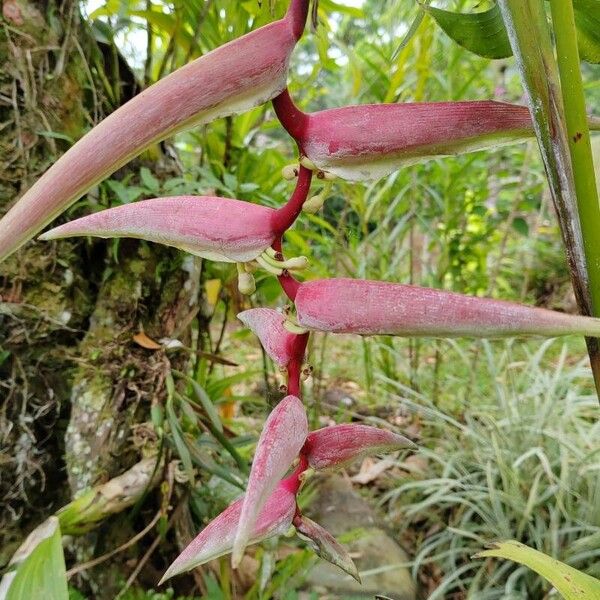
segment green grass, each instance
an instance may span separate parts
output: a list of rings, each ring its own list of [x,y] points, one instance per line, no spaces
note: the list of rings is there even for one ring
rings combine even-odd
[[[409,530],[415,545],[413,571],[416,578],[437,571],[442,577],[430,600],[468,593],[466,597],[485,600],[497,598],[542,598],[544,586],[540,578],[526,569],[512,564],[474,560],[469,558],[491,541],[513,538],[597,576],[600,571],[600,549],[590,541],[600,536],[600,428],[597,399],[589,390],[589,371],[585,358],[572,365],[567,362],[568,346],[557,341],[544,342],[527,360],[514,362],[510,351],[500,352],[488,343],[481,343],[480,367],[487,374],[492,390],[484,396],[476,387],[472,399],[462,401],[460,417],[441,410],[429,399],[392,380],[381,378],[381,385],[392,393],[388,400],[404,406],[419,415],[423,424],[423,447],[420,453],[428,462],[428,469],[422,478],[403,478],[380,499],[401,528]]]

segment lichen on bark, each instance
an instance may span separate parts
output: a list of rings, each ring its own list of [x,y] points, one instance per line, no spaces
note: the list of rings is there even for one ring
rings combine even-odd
[[[157,339],[171,336],[181,316],[196,303],[197,285],[185,285],[189,277],[198,278],[197,271],[191,274],[182,268],[178,257],[171,251],[134,242],[124,242],[125,257],[113,268],[109,268],[110,274],[100,288],[87,332],[76,351],[80,359],[74,375],[71,397],[71,416],[66,438],[66,461],[71,489],[76,494],[88,487],[117,474],[137,459],[130,441],[131,425],[147,418],[152,398],[163,393],[164,378],[170,366],[170,360],[163,351],[153,352],[136,345],[132,338],[141,328]],[[174,361],[186,360],[181,356]]]
[[[72,349],[80,337],[80,329],[85,326],[93,302],[78,245],[71,242],[52,249],[47,245],[32,243],[0,266],[0,532],[0,547],[7,548],[43,516],[50,506],[63,504],[68,499],[67,488],[55,483],[63,479],[64,420],[68,413],[70,374],[73,362]],[[0,141],[0,215],[4,212],[69,144],[51,133],[62,131],[65,120],[81,132],[87,127],[80,54],[73,43],[79,35],[77,5],[74,0],[4,0],[0,17],[0,122],[3,126]],[[3,552],[0,558],[1,566],[5,557]]]
[[[81,239],[49,243],[32,241],[0,265],[0,569],[29,532],[85,488],[121,474],[140,459],[136,432],[149,418],[150,404],[164,393],[164,377],[171,361],[181,369],[188,356],[183,352],[150,351],[136,345],[131,338],[142,328],[155,339],[178,336],[186,342],[181,326],[195,310],[199,288],[199,259],[183,259],[175,251],[134,241],[116,243]],[[121,60],[114,74],[114,54],[97,42],[81,22],[76,0],[3,0],[0,17],[0,122],[3,128],[0,140],[0,215],[77,139],[120,102],[126,101],[137,85]],[[76,557],[88,557],[108,540],[116,543],[131,531],[120,522],[110,522],[82,540],[75,550]],[[86,575],[86,585],[97,598],[115,597],[101,570],[113,577],[124,565],[118,560]],[[176,167],[166,157],[157,169],[155,164],[145,164],[155,172]],[[137,161],[115,176],[137,171],[140,165]],[[97,189],[87,199],[97,201]],[[106,89],[107,82],[120,92]]]

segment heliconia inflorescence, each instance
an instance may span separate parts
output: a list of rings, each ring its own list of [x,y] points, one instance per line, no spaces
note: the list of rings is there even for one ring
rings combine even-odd
[[[239,565],[246,545],[287,532],[293,524],[300,536],[309,539],[318,555],[341,568],[356,579],[360,580],[357,569],[348,553],[326,530],[303,515],[295,502],[308,468],[316,470],[345,466],[353,460],[369,454],[392,451],[415,445],[402,435],[359,424],[351,424],[332,426],[309,433],[305,408],[297,397],[287,396],[274,409],[266,422],[257,445],[246,494],[213,520],[187,547],[168,569],[162,581],[229,552],[233,552],[233,565]],[[298,458],[298,463],[293,473],[285,479],[281,479]]]
[[[258,441],[246,493],[203,529],[167,570],[162,581],[232,551],[234,567],[239,565],[247,545],[288,532],[292,526],[312,543],[317,553],[359,580],[359,573],[347,552],[327,531],[301,514],[295,498],[310,471],[343,467],[365,454],[393,451],[415,445],[397,433],[360,424],[341,424],[309,432],[300,383],[307,370],[304,364],[309,331],[379,335],[451,337],[554,336],[572,334],[600,337],[600,319],[570,315],[508,302],[407,285],[354,279],[324,279],[299,283],[289,272],[307,267],[306,257],[283,258],[282,237],[303,210],[315,213],[322,205],[335,176],[355,180],[383,177],[402,166],[424,159],[471,151],[526,139],[533,135],[530,114],[526,107],[487,101],[349,106],[308,114],[297,109],[286,88],[289,58],[305,27],[309,0],[291,0],[286,17],[214,50],[148,88],[96,126],[55,163],[0,221],[0,261],[7,257],[89,189],[152,144],[180,130],[249,109],[270,100],[281,123],[296,142],[300,153],[299,163],[283,168],[283,178],[298,180],[289,201],[276,209],[228,198],[190,196],[152,199],[101,211],[49,230],[40,237],[47,241],[71,236],[132,237],[172,246],[211,260],[238,263],[238,287],[244,294],[255,291],[252,261],[278,277],[283,290],[294,305],[295,315],[262,308],[243,311],[238,316],[259,338],[266,352],[287,374],[287,396],[272,410]],[[325,185],[318,195],[308,198],[314,170]]]
[[[295,298],[297,325],[308,330],[365,335],[424,336],[433,337],[475,337],[479,338],[536,335],[551,337],[574,334],[600,337],[600,319],[567,314],[505,301],[464,295],[441,290],[393,283],[355,279],[335,278],[305,282],[299,286]]]
[[[247,110],[264,103],[279,94],[286,86],[289,61],[292,52],[304,29],[309,0],[292,0],[285,17],[226,44],[182,67],[145,90],[110,115],[83,137],[44,174],[0,221],[0,261],[7,257],[87,191],[151,145],[182,130]]]

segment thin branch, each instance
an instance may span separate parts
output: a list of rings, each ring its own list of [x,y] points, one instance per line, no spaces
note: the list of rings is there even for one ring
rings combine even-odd
[[[76,566],[70,569],[66,572],[67,579],[70,579],[74,575],[94,567],[104,562],[120,552],[122,552],[136,543],[146,535],[158,522],[162,514],[162,510],[159,510],[149,524],[142,530],[125,543],[115,549],[96,558]]]

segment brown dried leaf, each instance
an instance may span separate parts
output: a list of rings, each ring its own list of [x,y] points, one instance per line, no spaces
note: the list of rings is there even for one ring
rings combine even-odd
[[[158,350],[162,349],[161,344],[148,337],[144,332],[139,332],[133,336],[133,341],[143,348],[150,350]]]
[[[376,461],[371,458],[365,458],[362,463],[359,473],[352,477],[351,480],[355,483],[365,485],[375,480],[387,470],[396,464],[396,461],[391,459],[385,459],[378,461]]]

